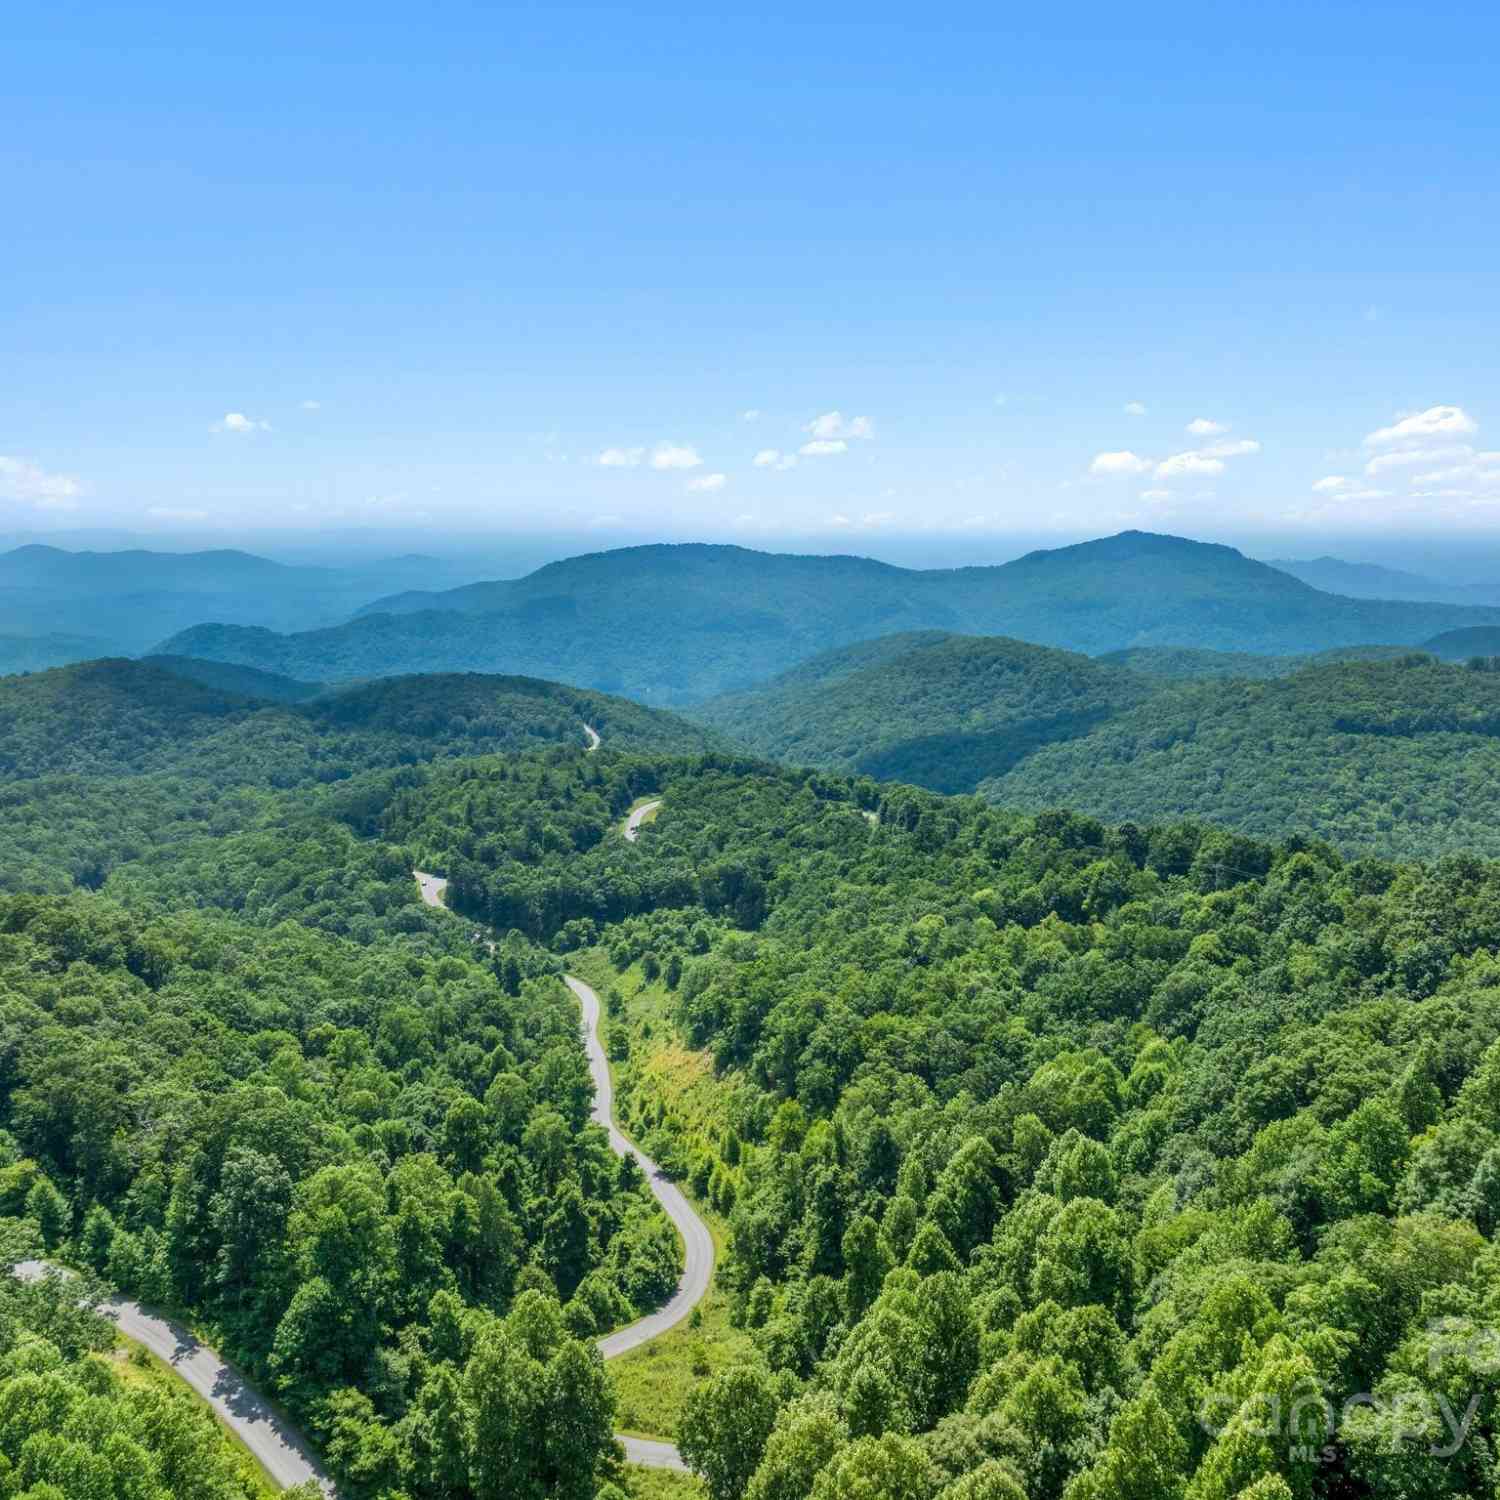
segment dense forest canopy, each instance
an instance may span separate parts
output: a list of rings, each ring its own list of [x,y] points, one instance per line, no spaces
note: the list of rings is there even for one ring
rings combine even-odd
[[[264,907],[259,867],[204,893],[238,915],[129,912],[102,898],[0,897],[0,1010],[7,1042],[0,1120],[0,1213],[18,1215],[32,1253],[65,1254],[149,1303],[190,1308],[214,1340],[312,1427],[351,1494],[457,1495],[456,1472],[479,1493],[592,1495],[596,1466],[608,1456],[612,1396],[590,1336],[658,1303],[676,1283],[678,1246],[633,1164],[620,1161],[587,1118],[592,1094],[571,1002],[546,955],[515,938],[486,960],[448,919],[422,911],[400,851],[380,850],[359,872],[367,898],[406,914],[352,942]],[[519,1427],[504,1458],[486,1449],[485,1423]],[[286,851],[326,879],[329,852],[305,843]]]
[[[206,623],[180,633],[160,650],[253,666],[295,678],[325,681],[426,671],[479,670],[517,672],[577,683],[655,703],[681,705],[744,689],[823,651],[879,635],[924,629],[1010,637],[1090,653],[1147,645],[1193,644],[1223,650],[1290,654],[1358,644],[1417,643],[1445,629],[1500,623],[1500,609],[1352,598],[1326,593],[1228,548],[1135,531],[1087,543],[1030,554],[1001,566],[913,571],[857,557],[798,557],[707,545],[645,546],[567,559],[516,580],[379,598],[346,625],[289,634],[227,623]]]
[[[750,692],[712,701],[688,712],[738,742],[781,761],[910,782],[947,792],[978,792],[997,804],[1033,809],[1067,805],[1117,820],[1155,821],[1193,815],[1262,837],[1296,831],[1330,839],[1347,851],[1422,856],[1466,849],[1500,856],[1499,680],[1483,657],[1455,666],[1399,648],[1348,648],[1306,657],[1260,657],[1182,649],[1136,649],[1092,659],[1013,641],[931,634],[885,638],[825,654]]]
[[[1013,770],[983,783],[979,792],[1000,804],[1035,809],[1066,804],[1114,820],[1158,821],[1191,814],[1258,837],[1296,831],[1330,839],[1347,851],[1414,857],[1464,850],[1500,857],[1500,677],[1492,671],[1442,664],[1423,654],[1388,661],[1329,664],[1267,682],[1199,682],[1162,694],[1069,744],[1046,746]]]
[[[271,700],[245,697],[244,688],[265,686],[259,673],[247,678],[238,667],[153,660],[89,662],[69,669],[0,681],[0,890],[66,890],[76,883],[95,888],[117,864],[197,834],[223,835],[269,818],[293,817],[323,790],[358,784],[362,776],[482,751],[521,750],[545,744],[585,746],[585,723],[621,747],[697,750],[713,740],[702,728],[623,700],[528,679],[456,675],[409,681],[394,678],[305,699],[297,684],[273,683]]]
[[[757,1357],[691,1396],[680,1441],[715,1497],[1051,1497],[1436,1496],[1486,1493],[1494,1478],[1494,1362],[1485,1354],[1500,1307],[1500,1259],[1491,1240],[1500,1212],[1500,868],[1465,856],[1431,867],[1342,858],[1324,843],[1269,844],[1191,824],[1111,827],[1072,813],[1021,816],[961,800],[719,761],[453,770],[391,808],[392,834],[454,839],[449,862],[466,911],[526,920],[561,945],[598,941],[620,971],[668,976],[679,1026],[714,1057],[733,1103],[730,1127],[698,1136],[693,1174],[733,1208],[729,1278]],[[665,800],[632,859],[604,841],[579,857],[566,841],[648,781]]]

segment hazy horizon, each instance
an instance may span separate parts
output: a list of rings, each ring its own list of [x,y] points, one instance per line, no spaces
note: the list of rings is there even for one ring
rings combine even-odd
[[[138,549],[174,553],[226,549],[241,550],[292,565],[356,569],[410,554],[433,558],[453,572],[472,579],[518,577],[548,563],[580,555],[642,545],[696,543],[736,545],[771,553],[860,556],[911,569],[999,565],[1032,552],[1070,546],[1115,533],[1097,530],[1063,534],[1014,532],[981,537],[925,534],[785,535],[752,538],[712,533],[490,531],[470,532],[386,528],[314,533],[237,529],[214,533],[136,531],[81,527],[70,530],[0,531],[0,552],[35,543],[83,553]],[[1491,584],[1500,570],[1500,535],[1243,533],[1140,527],[1203,543],[1227,545],[1256,560],[1304,561],[1325,556],[1420,575],[1448,585]]]

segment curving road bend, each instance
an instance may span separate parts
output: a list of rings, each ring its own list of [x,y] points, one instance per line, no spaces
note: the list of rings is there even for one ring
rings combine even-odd
[[[631,811],[627,818],[623,832],[626,840],[634,843],[638,838],[641,826],[646,819],[656,813],[662,805],[662,799],[658,798],[647,802]]]
[[[178,1323],[151,1312],[135,1302],[115,1296],[102,1303],[100,1310],[113,1319],[120,1331],[158,1356],[193,1390],[202,1397],[280,1487],[289,1488],[314,1479],[329,1497],[336,1492],[305,1437],[235,1368]],[[49,1274],[70,1274],[44,1262],[32,1260],[19,1263],[12,1270],[24,1280],[38,1280]]]
[[[620,1156],[635,1156],[657,1200],[682,1237],[684,1248],[684,1272],[676,1292],[662,1308],[598,1340],[604,1358],[617,1356],[652,1340],[684,1319],[707,1293],[714,1263],[714,1245],[711,1233],[676,1184],[669,1180],[655,1162],[638,1149],[619,1129],[613,1117],[613,1091],[607,1060],[599,1035],[600,1001],[594,989],[573,975],[565,975],[565,981],[578,999],[583,1017],[586,1053],[595,1088],[592,1118],[607,1130],[612,1149]]]

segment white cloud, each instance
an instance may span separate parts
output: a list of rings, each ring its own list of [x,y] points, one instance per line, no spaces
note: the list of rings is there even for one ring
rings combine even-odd
[[[48,472],[33,462],[11,456],[0,455],[0,496],[49,509],[76,509],[76,499],[83,491],[83,486],[75,476]]]
[[[1338,493],[1348,488],[1350,481],[1346,476],[1338,475],[1329,475],[1318,480],[1311,487],[1314,492],[1328,494]]]
[[[649,461],[652,468],[656,470],[669,471],[693,469],[702,465],[703,460],[694,447],[663,442],[658,444],[652,452]]]
[[[1148,408],[1144,403],[1137,401],[1130,401],[1124,404],[1123,410],[1125,414],[1134,417],[1142,417],[1148,414]]]
[[[742,411],[741,420],[748,423],[758,421],[762,415],[761,410],[753,408]]]
[[[1440,405],[1401,418],[1391,425],[1369,433],[1364,440],[1366,447],[1388,447],[1407,444],[1419,444],[1431,438],[1468,436],[1477,431],[1477,424],[1460,406]]]
[[[1490,485],[1500,483],[1500,452],[1480,452],[1472,455],[1471,460],[1412,477],[1411,484],[1425,487],[1471,483]]]
[[[1188,423],[1185,430],[1191,435],[1197,437],[1206,437],[1221,434],[1228,430],[1228,424],[1200,417]]]
[[[820,415],[805,425],[804,430],[816,441],[871,438],[874,434],[873,422],[866,415],[845,419],[840,411],[835,410]],[[843,449],[829,451],[845,451]]]
[[[1187,452],[1174,455],[1157,464],[1155,474],[1160,480],[1186,476],[1210,477],[1222,474],[1225,468],[1224,462],[1220,459],[1196,452]]]
[[[313,412],[321,409],[321,402],[314,399],[307,399],[300,402],[300,408],[305,411]]]
[[[1140,499],[1147,501],[1158,501],[1171,498],[1171,491],[1161,488],[1150,488],[1140,492]]]
[[[1089,473],[1099,475],[1132,475],[1144,473],[1151,468],[1150,461],[1128,450],[1101,452],[1096,454],[1089,465]]]
[[[713,492],[723,489],[727,482],[727,475],[721,472],[717,472],[695,477],[687,482],[686,491],[697,493]]]
[[[259,431],[270,431],[270,424],[264,421],[253,419],[241,412],[228,412],[212,427],[214,431],[243,435],[247,435]]]
[[[1006,393],[1001,393],[994,396],[994,405],[997,407],[1003,407],[1008,403],[1009,397]]]
[[[775,470],[784,470],[794,467],[797,461],[795,456],[774,448],[768,448],[757,451],[752,460],[753,467],[768,468]]]
[[[599,456],[597,462],[600,466],[614,468],[637,467],[642,461],[646,452],[643,447],[622,448],[614,447],[605,449]]]
[[[146,512],[147,516],[154,519],[178,522],[200,522],[208,519],[210,513],[202,509],[182,507],[162,506],[149,506]]]
[[[1471,446],[1460,444],[1434,447],[1419,447],[1378,454],[1370,459],[1365,468],[1366,474],[1372,477],[1394,469],[1471,458],[1473,451]]]
[[[838,455],[848,451],[848,443],[840,439],[816,439],[803,444],[799,449],[799,454],[810,457]]]
[[[1228,458],[1258,454],[1261,450],[1261,445],[1258,441],[1250,439],[1238,439],[1208,445],[1198,450],[1203,456],[1211,458]]]

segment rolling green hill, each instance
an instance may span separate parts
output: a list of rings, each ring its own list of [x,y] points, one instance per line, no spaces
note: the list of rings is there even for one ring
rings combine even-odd
[[[670,715],[604,695],[531,679],[455,674],[364,683],[299,703],[252,696],[182,674],[180,664],[108,659],[0,681],[0,780],[64,773],[106,777],[170,771],[215,778],[220,784],[285,786],[339,780],[358,771],[450,756],[587,743],[582,726],[589,722],[618,749],[696,751],[712,743],[712,734]],[[261,675],[238,680],[264,683]]]
[[[1084,656],[1003,638],[918,633],[887,637],[822,654],[749,693],[712,700],[691,715],[759,753],[788,762],[911,782],[946,792],[972,792],[981,780],[1001,773],[1044,744],[1077,736],[1158,690],[1158,685]]]
[[[647,546],[567,559],[514,581],[382,598],[345,625],[293,634],[223,624],[199,625],[164,643],[162,651],[234,662],[304,679],[331,680],[456,669],[516,672],[574,682],[662,704],[684,704],[745,689],[823,651],[879,635],[926,629],[1013,637],[1091,654],[1142,645],[1193,645],[1219,650],[1290,654],[1360,644],[1417,642],[1445,629],[1500,622],[1500,609],[1352,599],[1326,594],[1227,547],[1129,531],[1077,546],[1037,552],[998,567],[914,571],[854,557],[782,556],[722,545]]]
[[[1266,681],[1205,681],[1175,686],[1069,743],[1043,747],[1017,767],[982,784],[979,792],[994,802],[1025,809],[1066,806],[1109,818],[1145,822],[1192,815],[1249,834],[1303,834],[1327,838],[1346,850],[1399,856],[1440,854],[1463,848],[1500,856],[1500,675],[1440,663],[1427,655],[1412,654],[1394,661],[1331,663]]]
[[[1487,657],[1500,655],[1500,626],[1482,625],[1456,629],[1440,633],[1423,643],[1422,649],[1448,661],[1464,661],[1474,657]]]
[[[1152,677],[1180,681],[1220,678],[1264,679],[1284,676],[1321,662],[1349,660],[1385,660],[1409,654],[1410,646],[1367,645],[1334,648],[1322,652],[1270,655],[1247,652],[1228,652],[1186,647],[1138,647],[1100,654],[1095,660]]]
[[[143,663],[182,678],[230,693],[270,702],[285,703],[305,702],[329,690],[324,684],[304,682],[248,667],[187,657],[153,655],[141,658]]]

